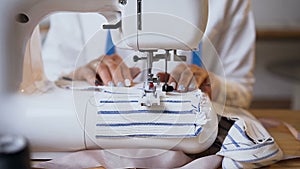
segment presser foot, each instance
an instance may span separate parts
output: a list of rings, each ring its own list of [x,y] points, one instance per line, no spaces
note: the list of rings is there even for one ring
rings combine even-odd
[[[159,91],[154,91],[156,92],[145,92],[144,94],[139,101],[141,106],[145,106],[149,107],[154,106],[159,106],[160,104],[161,97],[163,96],[163,93]]]

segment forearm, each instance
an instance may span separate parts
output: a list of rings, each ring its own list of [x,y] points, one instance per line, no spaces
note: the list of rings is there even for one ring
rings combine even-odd
[[[217,103],[228,105],[226,106],[231,106],[245,108],[249,108],[252,98],[252,94],[254,79],[250,78],[246,81],[248,82],[243,82],[243,83],[235,81],[231,79],[225,79],[218,76],[214,74],[210,74],[210,77],[212,89],[212,101],[219,102]]]

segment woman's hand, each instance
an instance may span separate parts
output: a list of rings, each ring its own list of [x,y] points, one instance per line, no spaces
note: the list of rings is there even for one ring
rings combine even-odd
[[[211,94],[211,88],[210,83],[209,76],[208,72],[204,69],[198,66],[193,64],[189,65],[185,64],[181,63],[183,64],[178,65],[170,74],[167,78],[168,80],[168,84],[172,86],[173,86],[173,88],[180,92],[184,92],[192,90],[199,88],[210,96]],[[160,79],[164,80],[166,78],[165,77],[164,73],[159,73],[158,76],[160,76]]]
[[[140,69],[135,67],[133,68],[128,68],[126,64],[124,63],[122,58],[117,54],[114,54],[109,56],[107,55],[102,56],[97,59],[94,60],[87,64],[87,65],[80,67],[70,74],[67,76],[75,80],[85,80],[92,85],[98,85],[117,86],[121,87],[122,86],[126,86],[128,87],[132,85],[132,80],[140,73]]]

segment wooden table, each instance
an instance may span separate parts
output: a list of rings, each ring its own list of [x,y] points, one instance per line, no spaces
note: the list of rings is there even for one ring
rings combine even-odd
[[[275,139],[277,143],[281,148],[283,150],[284,154],[292,156],[300,156],[300,141],[296,140],[289,131],[284,125],[268,128],[267,129],[270,133]],[[254,114],[257,118],[272,118],[289,123],[299,131],[300,131],[300,111],[282,110],[275,110],[263,109],[259,110],[254,109],[256,110],[250,110],[250,112]],[[264,167],[264,169],[300,169],[300,158],[297,159],[282,161],[267,167]],[[97,167],[99,168],[93,168],[96,169],[106,169],[102,167]]]
[[[296,156],[300,156],[300,141],[296,140],[289,131],[284,125],[280,125],[280,126],[268,128],[267,129],[274,138],[277,143],[283,151],[285,155]],[[273,118],[277,120],[283,121],[290,124],[299,131],[300,131],[300,111],[282,110],[265,110],[261,109],[263,110],[251,110],[249,111],[253,114],[258,118]],[[300,160],[298,157],[298,159],[282,161],[280,162],[265,168],[268,169],[300,169]]]

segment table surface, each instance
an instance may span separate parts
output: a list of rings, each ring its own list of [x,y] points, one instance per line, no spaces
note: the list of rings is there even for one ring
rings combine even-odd
[[[300,156],[300,141],[296,140],[286,127],[283,125],[278,125],[280,126],[266,128],[274,138],[283,151],[285,155],[292,156]],[[251,113],[258,118],[271,118],[277,120],[288,123],[293,126],[293,127],[299,131],[300,131],[300,111],[284,110],[278,110],[264,109],[258,110],[260,109],[256,109],[254,110],[250,110]],[[282,161],[267,167],[264,167],[264,169],[300,169],[300,158],[296,159]],[[92,168],[95,169],[105,169],[102,167],[98,167],[96,168]]]
[[[274,138],[277,143],[283,151],[285,155],[294,156],[300,156],[300,141],[296,140],[286,127],[283,125],[281,125],[276,127],[268,128],[267,129]],[[284,110],[268,110],[270,109],[265,110],[261,109],[263,110],[250,110],[250,112],[256,116],[258,118],[272,118],[284,122],[288,123],[294,127],[298,131],[300,131],[300,111]],[[265,168],[268,169],[300,169],[300,158],[297,159],[282,161]]]

